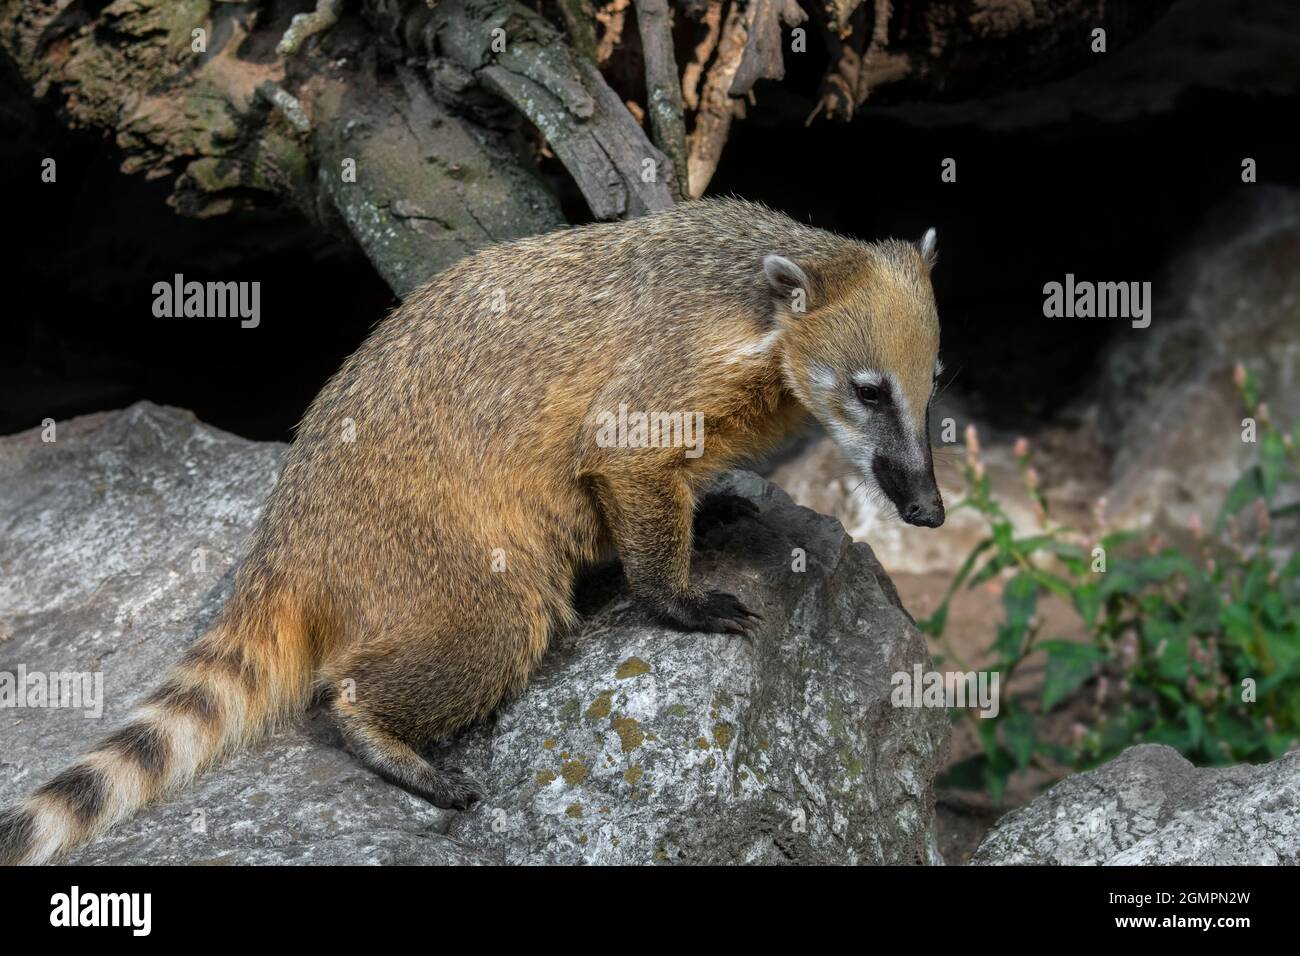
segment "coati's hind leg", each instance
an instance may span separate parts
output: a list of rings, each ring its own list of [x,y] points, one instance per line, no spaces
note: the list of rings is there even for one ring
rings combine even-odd
[[[463,727],[497,703],[506,689],[501,674],[459,667],[456,642],[441,642],[426,635],[415,636],[403,629],[395,629],[377,640],[359,642],[323,668],[322,676],[332,691],[331,713],[349,749],[377,775],[445,809],[464,809],[483,794],[481,785],[459,769],[435,766],[421,752]]]
[[[372,715],[357,710],[341,696],[336,698],[331,708],[335,721],[349,748],[363,764],[384,779],[444,809],[465,810],[484,794],[481,785],[466,773],[456,768],[436,767],[393,731]]]

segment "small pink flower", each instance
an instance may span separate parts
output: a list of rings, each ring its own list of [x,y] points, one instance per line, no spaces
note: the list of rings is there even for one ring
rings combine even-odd
[[[1095,523],[1100,527],[1104,527],[1106,523],[1106,516],[1107,500],[1105,496],[1101,496],[1096,501],[1093,508],[1093,515]]]
[[[1016,439],[1013,450],[1015,457],[1020,458],[1024,458],[1028,456],[1030,448],[1028,438],[1021,436]]]
[[[1195,540],[1199,541],[1203,538],[1204,531],[1201,518],[1199,513],[1193,513],[1190,518],[1188,524],[1192,535]]]
[[[1246,372],[1244,366],[1241,362],[1237,362],[1234,367],[1233,374],[1233,380],[1235,385],[1239,388],[1243,387],[1245,382]]]

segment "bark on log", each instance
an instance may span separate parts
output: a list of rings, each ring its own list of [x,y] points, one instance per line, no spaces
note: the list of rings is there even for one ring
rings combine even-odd
[[[482,244],[552,229],[565,222],[557,203],[505,131],[479,127],[435,102],[407,72],[383,68],[376,38],[355,16],[342,20],[330,33],[306,40],[297,56],[285,59],[274,52],[298,3],[271,2],[260,7],[197,0],[115,0],[98,10],[74,0],[0,0],[0,47],[40,97],[49,97],[70,125],[104,131],[123,152],[122,170],[174,181],[170,202],[184,215],[211,216],[242,208],[276,209],[288,203],[322,226],[347,228],[396,293],[403,293]],[[342,160],[355,160],[355,182],[346,181]]]
[[[442,0],[431,10],[420,0],[378,0],[375,5],[378,20],[402,39],[407,49],[419,49],[428,57],[431,69],[442,74],[434,89],[453,99],[478,83],[513,105],[542,132],[577,184],[596,219],[632,217],[672,205],[676,184],[672,163],[651,144],[644,131],[591,62],[574,51],[545,19],[514,0]]]

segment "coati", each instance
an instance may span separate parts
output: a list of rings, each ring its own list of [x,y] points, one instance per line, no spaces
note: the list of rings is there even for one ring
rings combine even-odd
[[[659,620],[688,631],[752,633],[760,619],[736,599],[690,578],[695,502],[718,471],[772,446],[810,412],[908,523],[934,527],[945,518],[929,449],[927,412],[937,374],[939,330],[929,273],[934,256],[933,229],[919,242],[862,243],[806,226],[761,206],[735,199],[690,202],[638,220],[582,227],[490,247],[452,266],[414,293],[370,335],[315,398],[299,427],[223,610],[124,726],[0,818],[0,862],[49,862],[195,775],[201,768],[304,711],[320,689],[348,747],[379,775],[444,808],[465,808],[479,793],[475,780],[426,759],[426,747],[481,717],[525,685],[555,629],[572,623],[571,588],[576,569],[616,550],[631,591]],[[703,454],[687,456],[679,446],[598,441],[598,422],[622,406],[633,411],[704,414]]]

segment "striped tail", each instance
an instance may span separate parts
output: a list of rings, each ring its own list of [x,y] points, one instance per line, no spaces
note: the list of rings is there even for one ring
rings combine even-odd
[[[58,860],[72,849],[127,818],[168,791],[179,788],[220,757],[248,745],[285,720],[301,714],[310,699],[313,667],[308,645],[300,627],[288,627],[283,615],[232,614],[230,605],[219,621],[188,650],[158,689],[139,705],[127,723],[20,803],[0,813],[0,864],[40,864]]]

